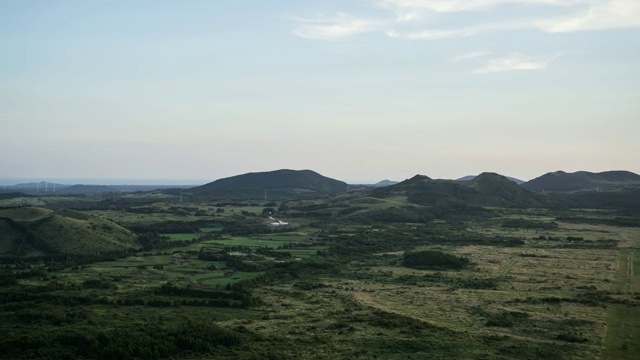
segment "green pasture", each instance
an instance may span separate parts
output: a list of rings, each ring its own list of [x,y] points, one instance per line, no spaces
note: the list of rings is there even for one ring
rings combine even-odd
[[[216,240],[209,240],[202,243],[211,245],[216,244],[227,246],[237,246],[260,247],[265,247],[276,248],[280,246],[289,244],[292,240],[288,239],[267,238],[257,237],[234,236],[228,238]]]
[[[290,232],[292,233],[287,233],[265,234],[256,235],[253,237],[263,240],[271,241],[292,242],[296,243],[297,242],[301,242],[308,241],[310,238],[308,234],[299,232]]]
[[[128,291],[152,284],[170,281],[179,283],[185,281],[202,285],[218,287],[243,280],[250,279],[263,274],[263,272],[241,272],[228,269],[225,261],[210,261],[200,260],[194,255],[179,253],[173,255],[135,256],[113,261],[95,263],[77,270],[66,270],[55,273],[62,279],[69,282],[78,284],[89,279],[93,279],[97,276],[106,278],[117,279],[116,284],[120,285],[123,291]],[[162,269],[153,269],[154,265],[162,265]],[[210,270],[213,265],[216,270]]]
[[[200,235],[199,234],[193,233],[182,233],[178,234],[161,234],[162,236],[166,236],[170,238],[171,241],[190,241],[195,238],[196,238]]]
[[[222,228],[224,227],[218,226],[214,227],[204,227],[200,228],[201,232],[203,233],[220,232],[224,229]]]
[[[221,227],[202,227],[200,233],[188,233],[166,234],[160,234],[163,236],[167,236],[173,241],[181,241],[185,240],[190,241],[195,238],[197,238],[202,235],[206,233],[220,232],[224,229]]]
[[[157,255],[153,256],[133,256],[113,261],[109,261],[94,263],[90,265],[83,267],[82,270],[89,269],[95,272],[99,272],[108,276],[110,272],[118,271],[123,269],[134,268],[141,266],[151,267],[155,265],[169,265],[172,259],[171,255]],[[66,272],[70,272],[72,270],[65,270]]]
[[[208,286],[219,287],[224,286],[230,283],[232,284],[236,282],[244,280],[251,279],[264,274],[264,272],[244,272],[225,270],[217,270],[209,272],[193,275],[190,278],[191,281]]]
[[[221,216],[230,217],[228,216],[239,215],[244,211],[257,215],[261,215],[264,208],[263,206],[248,206],[250,205],[242,206],[237,206],[227,205],[220,208],[226,210],[222,213],[216,213],[216,215]]]
[[[309,258],[315,256],[317,253],[317,251],[324,250],[328,249],[330,247],[326,246],[315,246],[307,248],[302,248],[286,249],[278,250],[276,251],[286,252],[290,253],[293,257],[298,258]]]

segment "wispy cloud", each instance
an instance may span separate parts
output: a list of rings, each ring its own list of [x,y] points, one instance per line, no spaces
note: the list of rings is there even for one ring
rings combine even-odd
[[[451,62],[456,63],[467,61],[480,58],[485,57],[492,54],[493,53],[485,51],[482,51],[478,52],[474,52],[466,54],[456,56],[452,58],[451,57]]]
[[[544,69],[561,54],[557,54],[552,56],[540,57],[527,56],[521,54],[513,53],[506,57],[490,59],[485,66],[473,70],[472,73],[477,74],[481,74],[501,72],[521,70],[540,70]]]
[[[304,38],[319,40],[332,40],[356,37],[365,34],[377,34],[404,41],[443,41],[447,39],[464,38],[475,36],[481,33],[501,33],[518,30],[532,30],[550,34],[564,32],[591,31],[610,29],[640,29],[640,0],[370,0],[372,8],[378,8],[368,16],[340,13],[332,17],[298,18],[293,33]],[[493,56],[488,52],[477,52],[458,56],[451,59],[453,63],[472,61],[480,65],[470,72],[477,74],[483,74],[522,70],[545,70],[560,54],[549,56],[532,56],[515,53],[505,56]],[[477,12],[479,16],[470,16],[462,12]]]
[[[340,13],[332,17],[300,18],[294,19],[296,23],[293,33],[304,38],[320,40],[330,40],[356,36],[362,34],[376,32],[394,38],[410,40],[436,40],[472,36],[478,33],[508,31],[520,29],[535,29],[550,33],[625,28],[640,28],[640,0],[376,0],[371,5],[388,11],[390,16],[377,19]],[[506,5],[545,7],[565,15],[548,18],[517,17],[501,20],[499,14],[500,8]],[[489,23],[451,23],[445,28],[440,25],[450,17],[446,13],[473,12],[497,13]]]
[[[391,31],[387,31],[386,34],[391,37],[412,40],[436,40],[460,37],[468,37],[483,32],[491,32],[509,30],[514,30],[533,27],[533,23],[532,19],[527,21],[485,24],[469,27],[453,29],[430,29],[419,31],[409,31],[405,32],[393,30]]]
[[[588,2],[584,0],[379,0],[378,6],[384,8],[392,9],[398,12],[415,11],[421,10],[442,13],[462,12],[473,11],[482,11],[499,6],[508,4],[527,5],[544,5],[567,6]]]
[[[374,20],[353,17],[343,13],[330,18],[319,17],[311,19],[297,18],[298,25],[293,31],[294,34],[309,39],[320,39],[329,40],[347,37],[378,30],[382,22]]]
[[[432,30],[426,30],[415,32],[408,32],[404,33],[393,30],[385,32],[389,37],[396,38],[401,38],[411,40],[436,40],[457,37],[462,37],[469,36],[475,33],[475,29],[465,29],[443,30],[434,29]]]
[[[594,4],[587,9],[576,13],[567,17],[537,21],[535,26],[544,31],[553,33],[558,32],[566,32],[596,30],[630,28],[640,28],[640,1],[636,0],[612,0]]]

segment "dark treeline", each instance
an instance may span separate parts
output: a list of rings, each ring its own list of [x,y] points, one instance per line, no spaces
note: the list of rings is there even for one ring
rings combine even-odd
[[[30,257],[12,256],[0,257],[0,264],[12,265],[41,264],[46,267],[51,271],[69,267],[85,265],[97,262],[107,261],[111,261],[134,254],[142,250],[139,249],[131,248],[131,249],[107,251],[78,255],[56,254],[52,254],[44,256],[34,256]]]
[[[553,194],[552,196],[566,202],[571,208],[596,208],[600,209],[631,210],[640,211],[640,188],[628,188],[623,190],[615,191],[587,192],[572,194]]]
[[[504,228],[511,228],[530,229],[551,230],[556,229],[560,226],[554,222],[523,219],[508,219],[503,221],[502,226]]]
[[[452,269],[457,270],[462,269],[470,265],[469,259],[465,257],[461,257],[439,251],[428,250],[424,251],[409,252],[405,254],[402,261],[404,266],[416,269],[429,269],[433,270],[444,269]]]
[[[432,227],[423,227],[397,229],[393,231],[364,231],[354,234],[342,234],[332,237],[330,250],[332,254],[357,257],[367,254],[412,249],[419,245],[434,245],[438,244],[467,245],[473,244],[499,246],[520,246],[524,244],[523,239],[509,237],[495,236],[489,236],[461,231],[449,233],[443,233]]]
[[[623,217],[619,216],[611,218],[596,218],[588,217],[566,216],[561,216],[556,218],[557,221],[567,222],[570,223],[585,224],[606,225],[610,226],[633,227],[640,227],[640,217]]]

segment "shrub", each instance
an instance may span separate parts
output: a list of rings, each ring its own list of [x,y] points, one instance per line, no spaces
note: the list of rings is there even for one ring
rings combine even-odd
[[[508,219],[502,222],[502,227],[507,228],[533,229],[537,229],[548,230],[556,229],[560,226],[554,222],[549,222],[533,220],[521,219]]]
[[[403,265],[407,267],[418,269],[453,269],[455,270],[464,268],[471,264],[467,257],[461,257],[439,251],[427,250],[425,251],[411,252],[404,255],[403,260]]]

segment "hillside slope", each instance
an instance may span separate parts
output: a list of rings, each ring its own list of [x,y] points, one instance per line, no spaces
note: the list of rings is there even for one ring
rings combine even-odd
[[[568,173],[561,171],[558,171],[545,174],[520,185],[529,190],[541,192],[564,192],[569,193],[574,192],[604,190],[615,190],[632,187],[640,187],[640,175],[627,171],[610,171],[598,173],[594,173],[583,171]]]
[[[60,210],[53,213],[49,210],[34,208],[19,208],[0,211],[0,256],[6,257],[21,256],[72,255],[78,255],[138,248],[140,248],[134,233],[107,219],[71,210]]]
[[[249,173],[221,179],[212,182],[201,186],[189,189],[188,192],[199,197],[208,197],[212,198],[219,197],[244,198],[262,198],[267,192],[267,197],[302,196],[333,195],[347,192],[347,183],[323,176],[311,170],[290,170],[284,169],[268,172]]]

